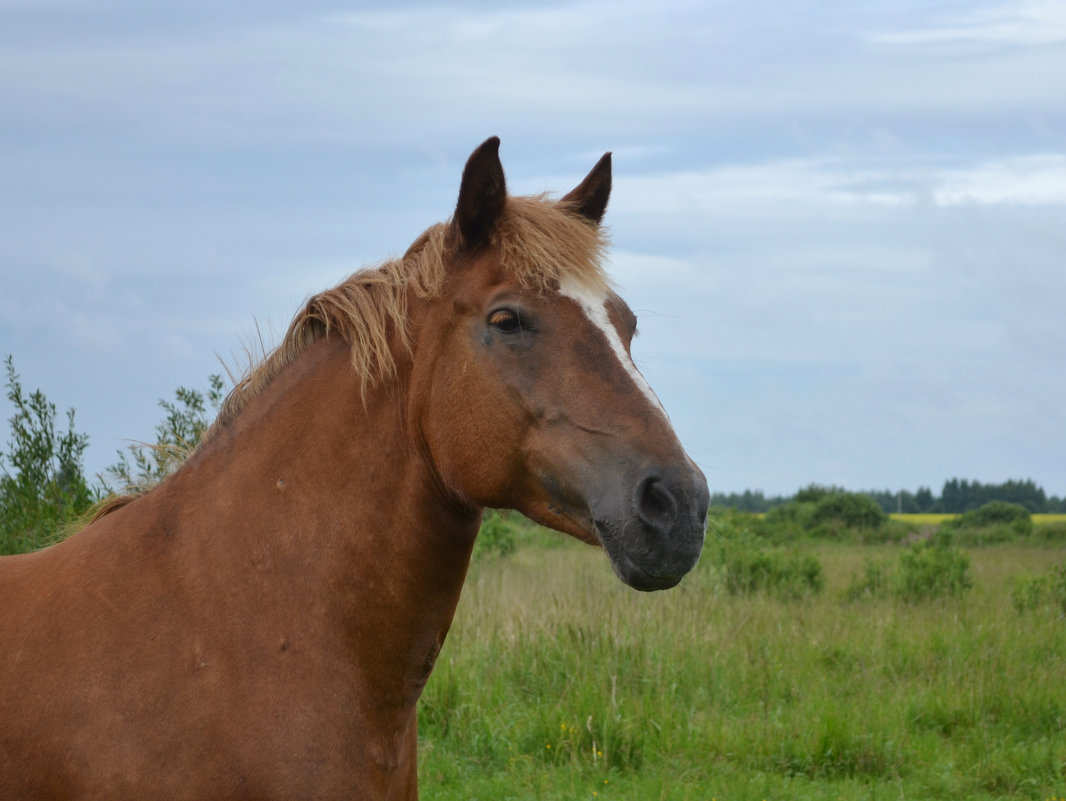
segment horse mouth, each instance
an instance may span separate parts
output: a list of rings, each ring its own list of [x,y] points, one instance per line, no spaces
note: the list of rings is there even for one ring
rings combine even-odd
[[[679,571],[666,571],[660,572],[639,563],[626,549],[613,524],[598,520],[593,522],[597,537],[603,546],[613,570],[621,581],[636,590],[648,592],[668,589],[677,585],[692,566]]]

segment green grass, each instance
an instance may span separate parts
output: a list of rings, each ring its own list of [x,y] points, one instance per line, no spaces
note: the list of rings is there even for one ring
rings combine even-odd
[[[420,781],[423,797],[434,799],[877,799],[1047,799],[1066,796],[1066,619],[1053,604],[1038,604],[1021,612],[1010,597],[1020,577],[1043,575],[1066,559],[1063,546],[999,545],[969,550],[973,588],[957,596],[911,604],[891,597],[845,600],[866,559],[897,560],[900,546],[814,544],[826,582],[822,591],[789,599],[769,592],[729,593],[720,568],[705,560],[681,586],[665,593],[641,594],[621,586],[599,551],[546,534],[526,539],[512,554],[474,562],[458,614],[420,707]]]

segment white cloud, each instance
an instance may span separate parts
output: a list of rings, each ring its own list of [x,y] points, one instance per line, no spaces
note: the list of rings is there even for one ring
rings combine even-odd
[[[632,215],[651,213],[687,217],[756,216],[777,218],[794,214],[812,216],[866,210],[921,207],[931,202],[937,205],[981,204],[1066,205],[1066,154],[1040,153],[956,166],[879,163],[868,158],[860,162],[839,158],[795,159],[635,177],[620,176],[615,210]]]
[[[961,14],[955,19],[931,26],[874,35],[874,40],[882,43],[904,45],[1006,45],[1029,46],[1054,45],[1066,42],[1066,5],[1060,0],[1019,0],[1019,1]]]
[[[654,213],[660,215],[701,216],[737,215],[775,217],[790,209],[799,214],[814,215],[824,213],[824,207],[894,206],[909,202],[911,198],[907,192],[881,185],[892,177],[891,173],[853,168],[835,158],[819,159],[792,159],[760,163],[719,166],[699,170],[631,177],[619,176],[615,209],[628,214]]]
[[[334,0],[301,5],[110,2],[99,8],[76,0],[0,1],[0,211],[8,224],[0,268],[0,336],[20,364],[53,366],[56,398],[91,413],[94,443],[151,432],[157,398],[216,369],[213,353],[230,354],[258,318],[282,329],[306,293],[328,286],[362,262],[401,252],[421,228],[451,212],[463,158],[485,135],[501,134],[509,184],[515,192],[566,191],[606,148],[616,153],[616,183],[608,219],[615,233],[614,276],[641,317],[637,356],[677,422],[690,421],[695,443],[729,489],[771,484],[783,491],[820,478],[810,455],[832,441],[834,461],[859,471],[849,485],[911,483],[915,463],[953,470],[942,457],[970,447],[969,475],[991,479],[1005,451],[981,429],[991,409],[1021,411],[1000,426],[1004,442],[1035,419],[1021,399],[1061,398],[1063,207],[1066,203],[1064,9],[1061,3],[753,4],[587,0],[516,7],[393,3],[337,14]],[[895,408],[906,421],[883,447],[867,437]],[[1035,477],[1065,487],[1061,464]],[[1061,453],[1061,434],[1028,454]],[[112,406],[118,392],[131,395],[120,414]],[[868,478],[895,459],[891,477]]]
[[[1066,154],[1039,154],[986,162],[963,169],[943,171],[937,178],[933,193],[936,203],[943,206],[974,204],[1066,205]]]

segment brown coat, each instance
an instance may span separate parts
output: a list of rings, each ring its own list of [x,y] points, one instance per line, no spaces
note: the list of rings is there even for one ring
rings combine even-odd
[[[282,345],[237,387],[203,445],[168,480],[136,499],[119,501],[83,530],[45,551],[0,559],[0,799],[416,799],[416,704],[452,620],[484,506],[516,508],[544,524],[604,546],[619,577],[641,590],[672,587],[696,561],[702,541],[708,489],[627,356],[635,319],[601,274],[599,226],[611,184],[608,157],[562,202],[507,197],[496,139],[476,149],[465,170],[454,221],[429,230],[403,258],[315,297],[294,321]]]

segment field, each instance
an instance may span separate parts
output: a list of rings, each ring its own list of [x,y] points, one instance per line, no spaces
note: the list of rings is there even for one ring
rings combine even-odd
[[[898,514],[892,513],[891,519],[922,525],[937,525],[956,516],[952,514]],[[1055,523],[1066,523],[1066,514],[1032,514],[1031,518],[1034,525],[1043,525]]]
[[[973,587],[957,596],[911,603],[891,596],[847,601],[846,593],[869,560],[895,560],[902,546],[821,543],[806,546],[822,563],[825,588],[798,600],[781,600],[765,593],[729,594],[719,569],[705,559],[678,589],[650,595],[630,591],[614,578],[602,553],[545,532],[506,556],[481,557],[473,564],[458,614],[420,707],[420,779],[423,797],[434,799],[719,799],[1049,799],[1066,797],[1066,618],[1052,603],[1017,604],[1019,583],[1066,562],[1066,546],[1011,544],[968,550]]]
[[[956,516],[953,514],[937,514],[931,513],[909,514],[898,514],[894,513],[890,515],[892,519],[921,525],[937,525]]]

